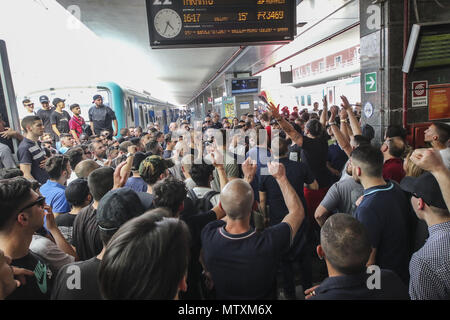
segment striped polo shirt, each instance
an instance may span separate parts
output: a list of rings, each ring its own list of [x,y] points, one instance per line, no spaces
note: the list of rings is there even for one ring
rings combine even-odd
[[[29,139],[24,138],[20,144],[17,153],[18,159],[20,164],[27,164],[31,165],[31,174],[39,183],[44,184],[49,178],[49,176],[45,169],[43,169],[39,166],[41,162],[46,159],[46,154],[39,141],[33,141]]]

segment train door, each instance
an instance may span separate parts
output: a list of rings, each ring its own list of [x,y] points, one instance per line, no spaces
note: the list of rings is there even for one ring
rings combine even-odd
[[[150,122],[154,123],[155,122],[156,122],[154,107],[155,106],[151,106],[149,109],[149,112]]]
[[[126,109],[126,125],[127,127],[134,126],[135,122],[134,112],[133,107],[133,97],[129,96],[127,96],[126,99],[126,105],[125,103]]]
[[[11,77],[5,42],[2,40],[0,40],[0,110],[1,118],[5,127],[9,127],[15,130],[21,132],[20,128],[19,117],[15,98],[15,94]],[[10,148],[12,153],[17,149],[17,143],[16,139],[5,139],[0,136],[0,142],[6,145]]]
[[[168,117],[167,112],[167,111],[168,110],[164,109],[162,111],[162,121],[160,125],[161,125],[161,130],[162,128],[164,133],[168,133],[168,123],[167,125],[168,120],[167,115]]]

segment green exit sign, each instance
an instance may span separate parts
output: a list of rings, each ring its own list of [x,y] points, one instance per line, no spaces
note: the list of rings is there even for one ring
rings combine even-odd
[[[365,73],[365,93],[372,93],[377,92],[377,74],[376,72],[372,72],[370,73]]]

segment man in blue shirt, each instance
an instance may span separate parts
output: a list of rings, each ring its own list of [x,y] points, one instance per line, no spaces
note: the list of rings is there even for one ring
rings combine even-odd
[[[283,165],[278,163],[268,163],[269,171],[277,181],[283,194],[289,212],[281,223],[270,227],[261,232],[257,232],[250,225],[251,214],[254,202],[253,191],[249,183],[254,178],[246,175],[246,180],[235,179],[228,183],[223,189],[220,196],[220,205],[226,213],[226,222],[222,220],[209,223],[203,230],[201,235],[204,263],[207,271],[211,274],[215,289],[217,299],[276,299],[276,282],[277,268],[281,255],[289,249],[295,235],[302,224],[305,216],[304,208],[297,194],[289,182]],[[242,166],[245,174],[245,165]]]
[[[409,280],[408,266],[411,250],[411,236],[410,232],[412,219],[409,202],[401,188],[394,182],[384,180],[382,175],[383,165],[383,156],[381,151],[369,145],[363,145],[354,150],[351,157],[352,169],[352,177],[364,187],[364,196],[362,201],[355,212],[355,217],[367,228],[372,248],[370,258],[367,265],[377,265],[381,268],[393,270],[407,284]]]
[[[65,195],[66,184],[71,174],[71,169],[68,156],[56,155],[46,160],[45,168],[51,178],[46,183],[41,186],[40,191],[42,195],[46,198],[46,202],[52,209],[55,214],[61,214],[70,212],[71,208],[70,204],[67,201]]]
[[[411,194],[411,204],[418,218],[425,221],[428,225],[429,237],[423,247],[412,255],[409,267],[411,277],[409,285],[409,293],[412,300],[446,300],[450,299],[450,275],[448,271],[450,270],[450,214],[442,195],[439,185],[434,176],[430,173],[425,173],[417,178],[409,177],[404,178],[401,184],[402,188]]]
[[[254,131],[250,134],[250,139],[256,141],[255,146],[248,151],[245,158],[247,159],[250,158],[257,162],[257,170],[256,175],[254,179],[251,183],[253,189],[255,200],[259,202],[259,180],[262,175],[268,175],[267,169],[267,165],[271,158],[271,154],[267,146],[267,131],[261,128]],[[254,134],[252,137],[252,133]]]
[[[366,228],[354,218],[347,214],[337,213],[326,220],[321,230],[320,244],[317,248],[317,255],[326,262],[329,276],[319,286],[306,290],[307,300],[365,300],[380,299],[384,300],[391,299],[408,299],[407,287],[396,274],[389,270],[377,269],[366,269],[366,263],[371,253],[371,246]]]

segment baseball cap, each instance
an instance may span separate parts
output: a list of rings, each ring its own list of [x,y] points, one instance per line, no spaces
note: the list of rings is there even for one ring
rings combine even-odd
[[[49,103],[49,99],[48,96],[43,95],[43,97],[42,95],[39,99],[40,103]]]
[[[65,102],[65,99],[58,98],[54,98],[56,99],[53,99],[52,103],[55,107],[58,103],[62,102]]]
[[[401,182],[401,186],[403,190],[415,196],[424,200],[427,205],[443,209],[447,209],[447,207],[444,200],[438,183],[434,176],[431,173],[427,172],[416,178],[412,177],[405,177]]]
[[[143,160],[140,164],[139,169],[139,174],[142,176],[146,176],[150,178],[152,177],[156,178],[160,176],[161,174],[165,172],[165,170],[174,166],[174,163],[170,160],[163,159],[161,156],[153,155],[149,156]]]
[[[122,226],[127,221],[144,213],[144,209],[136,192],[129,188],[121,188],[119,189],[111,190],[103,196],[99,203],[96,215],[97,222],[101,231],[108,232],[114,232]]]
[[[94,103],[96,101],[94,100],[100,99],[104,100],[103,99],[101,95],[94,95],[93,100]]]

